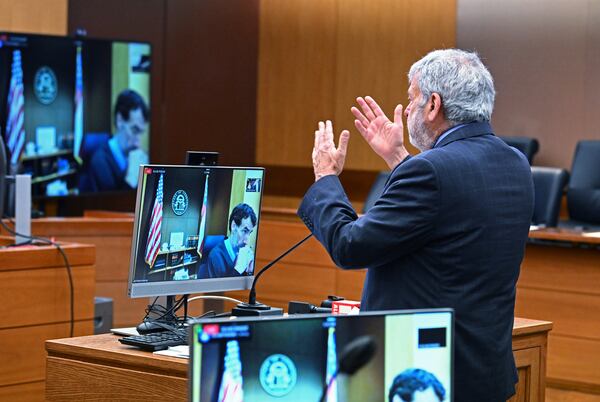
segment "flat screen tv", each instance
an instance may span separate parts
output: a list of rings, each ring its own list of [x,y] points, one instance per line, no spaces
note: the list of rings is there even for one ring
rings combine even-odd
[[[137,186],[139,164],[149,163],[150,140],[150,118],[151,46],[147,43],[12,33],[0,33],[0,132],[6,145],[8,172],[32,175],[32,196],[37,197],[67,196],[90,193],[135,190]]]

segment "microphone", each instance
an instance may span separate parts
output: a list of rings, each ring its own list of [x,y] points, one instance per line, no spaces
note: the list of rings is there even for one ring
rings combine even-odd
[[[279,315],[283,313],[282,308],[274,308],[256,301],[256,284],[259,277],[267,270],[294,250],[301,245],[311,237],[313,236],[312,233],[307,236],[295,244],[279,256],[262,268],[254,278],[249,294],[248,303],[241,303],[232,309],[232,315],[239,316],[271,315]]]
[[[338,368],[329,381],[324,384],[323,391],[319,402],[325,402],[328,390],[334,380],[340,373],[348,375],[352,375],[372,359],[376,351],[376,343],[373,337],[369,335],[364,335],[355,339],[345,346],[338,361]]]

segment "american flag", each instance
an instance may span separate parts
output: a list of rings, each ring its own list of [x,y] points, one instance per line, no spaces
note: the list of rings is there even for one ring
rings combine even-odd
[[[332,379],[337,371],[336,339],[335,331],[335,327],[329,327],[328,330],[327,355],[326,376],[326,384],[328,384],[326,402],[338,402],[337,383],[336,379]]]
[[[159,251],[161,239],[161,231],[163,211],[163,174],[161,174],[158,185],[152,212],[151,220],[146,249],[145,260],[151,268],[154,265],[155,259]]]
[[[208,191],[208,180],[209,176],[206,174],[204,193],[202,206],[201,211],[201,218],[199,231],[197,251],[201,259],[203,248],[205,235],[206,219],[206,213],[208,201],[207,199]]]
[[[74,120],[74,144],[73,155],[80,164],[82,161],[79,154],[80,152],[83,136],[83,80],[82,57],[82,47],[77,45],[76,60],[76,73],[75,92],[74,101],[75,105]]]
[[[237,340],[227,341],[226,348],[226,353],[224,359],[224,369],[221,382],[218,399],[218,402],[243,402],[243,389],[242,366],[240,354],[239,344]]]
[[[7,145],[10,155],[10,162],[13,166],[18,164],[21,155],[24,148],[25,137],[24,122],[24,99],[23,74],[20,50],[13,50],[12,72],[7,105],[8,105],[6,135],[7,141]]]

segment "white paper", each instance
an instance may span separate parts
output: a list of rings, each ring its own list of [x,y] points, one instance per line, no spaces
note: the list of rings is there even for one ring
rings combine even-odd
[[[166,350],[164,350],[153,352],[154,354],[174,357],[181,358],[189,358],[189,346],[187,345],[181,345],[177,346],[174,346],[170,347]]]

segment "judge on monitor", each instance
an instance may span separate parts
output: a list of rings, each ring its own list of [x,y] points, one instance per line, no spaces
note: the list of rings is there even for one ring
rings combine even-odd
[[[226,238],[209,252],[207,265],[208,277],[211,278],[232,277],[252,274],[254,267],[254,251],[248,244],[248,240],[256,225],[257,219],[255,212],[248,204],[241,203],[233,208],[229,218],[229,224],[230,236]]]

